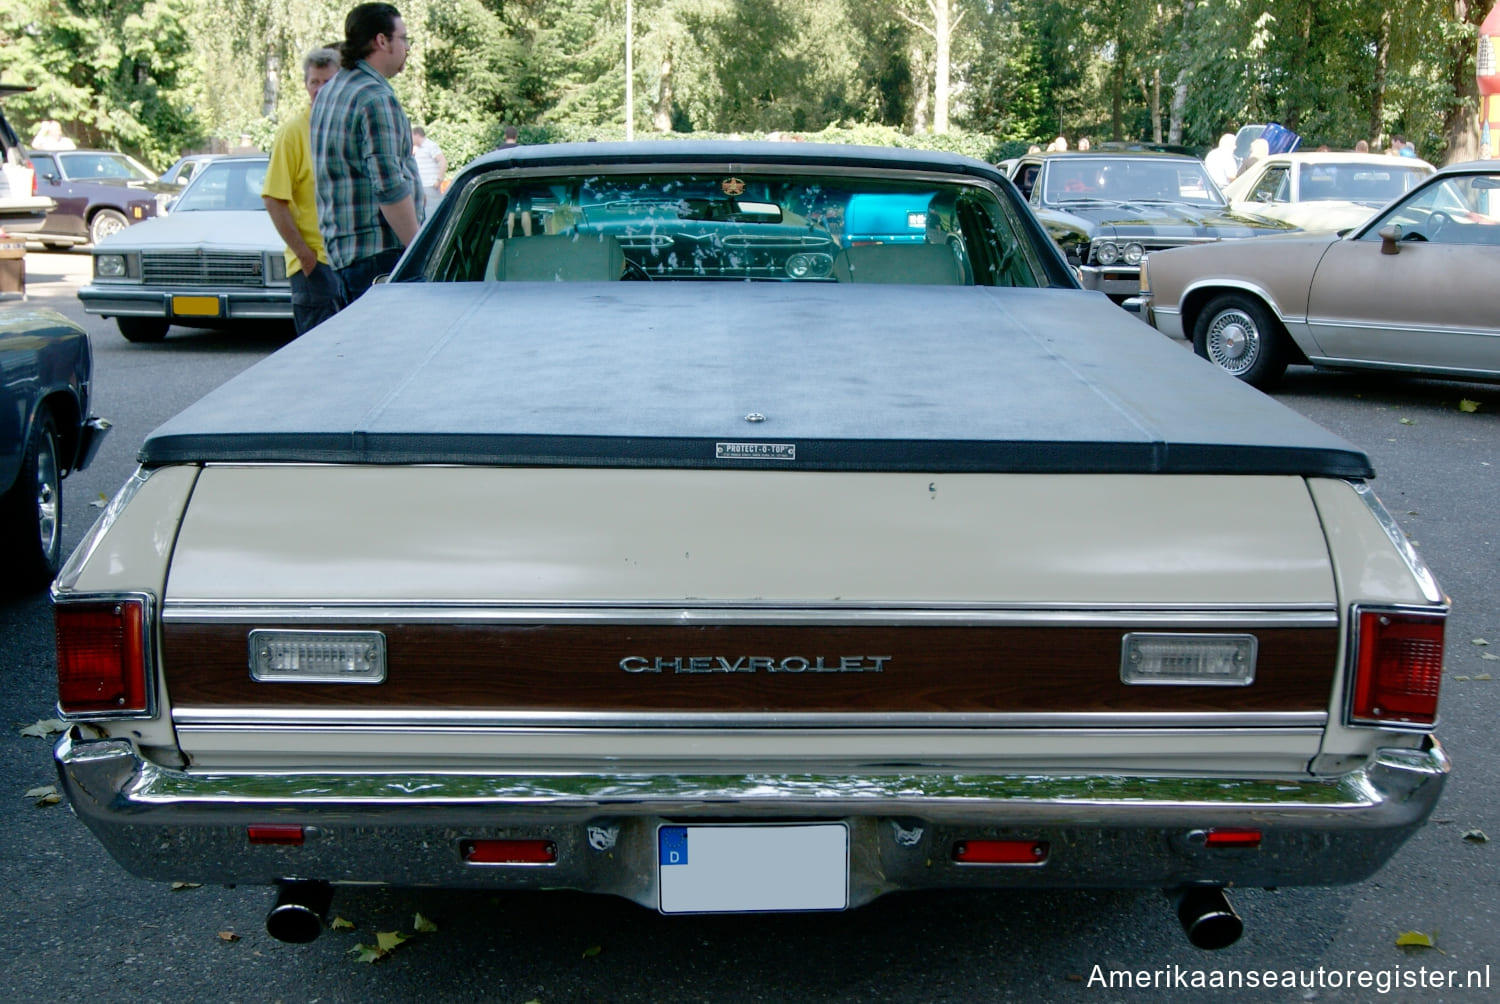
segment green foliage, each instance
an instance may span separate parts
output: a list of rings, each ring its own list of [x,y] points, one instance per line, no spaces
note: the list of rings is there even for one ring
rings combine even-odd
[[[1059,135],[1140,140],[1177,129],[1183,143],[1206,144],[1244,122],[1282,121],[1313,143],[1342,147],[1403,132],[1435,161],[1472,118],[1474,28],[1483,0],[1308,0],[944,0],[963,21],[953,40],[951,110],[956,129],[942,136],[910,135],[933,99],[933,40],[912,24],[931,20],[924,0],[631,0],[634,104],[629,113],[636,135],[760,135],[776,130],[832,141],[937,147],[992,160]],[[37,92],[8,99],[6,113],[23,133],[54,117],[79,144],[120,147],[161,168],[183,149],[235,144],[242,133],[264,147],[278,124],[304,104],[299,60],[310,47],[341,39],[347,0],[0,0],[0,41],[6,82],[37,84]],[[417,45],[395,86],[409,115],[442,145],[454,167],[494,146],[508,122],[529,142],[623,138],[625,131],[625,0],[397,0]]]

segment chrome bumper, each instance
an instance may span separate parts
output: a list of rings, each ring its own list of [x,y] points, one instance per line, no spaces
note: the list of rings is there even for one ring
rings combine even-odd
[[[1085,289],[1100,291],[1112,297],[1129,297],[1137,295],[1140,291],[1139,266],[1120,265],[1110,266],[1094,266],[1086,265],[1079,268],[1081,284]]]
[[[109,421],[98,417],[91,417],[80,426],[78,450],[71,471],[76,472],[85,469],[92,461],[112,425]]]
[[[685,775],[650,774],[312,773],[195,773],[166,769],[141,759],[126,740],[83,740],[75,728],[54,749],[62,784],[75,811],[127,870],[147,879],[268,885],[291,877],[332,882],[522,889],[567,888],[616,894],[653,908],[657,901],[657,825],[666,822],[846,821],[850,831],[850,905],[860,905],[888,891],[945,887],[1180,887],[1186,885],[1330,885],[1358,881],[1375,872],[1430,815],[1450,767],[1435,739],[1420,749],[1382,749],[1360,770],[1324,779],[999,775],[920,773]],[[546,839],[558,847],[555,865],[467,865],[460,845],[477,839]],[[955,843],[975,839],[1046,841],[1046,860],[1020,865],[963,865],[953,861]],[[299,846],[251,845],[246,834],[250,824],[297,824],[306,835]],[[1205,831],[1224,827],[1259,829],[1259,847],[1207,847]]]
[[[209,324],[221,320],[248,319],[292,319],[290,287],[183,288],[171,291],[156,289],[120,288],[110,285],[91,285],[80,288],[78,295],[87,313],[109,317],[122,316],[162,317],[186,324]],[[178,313],[173,310],[174,296],[211,297],[219,301],[217,314]]]

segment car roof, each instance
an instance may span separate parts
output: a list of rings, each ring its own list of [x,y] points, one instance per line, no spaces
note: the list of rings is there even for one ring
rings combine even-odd
[[[1500,161],[1492,160],[1476,160],[1452,163],[1441,167],[1437,172],[1442,175],[1469,173],[1495,173],[1500,172]]]
[[[930,170],[978,176],[993,180],[1003,177],[994,166],[983,161],[943,151],[834,144],[753,141],[663,141],[542,144],[527,144],[490,151],[473,162],[468,168],[601,166],[618,167],[658,163],[682,166],[694,163],[750,168],[758,164],[798,164],[807,166],[846,167],[874,167],[893,170]]]
[[[1393,157],[1388,154],[1329,151],[1322,152],[1308,151],[1294,151],[1268,155],[1256,163],[1264,163],[1275,161],[1282,161],[1295,164],[1306,163],[1353,163],[1357,164],[1384,165],[1394,163],[1404,166],[1418,165],[1432,168],[1430,163],[1419,158]]]
[[[1190,161],[1196,163],[1202,163],[1196,158],[1187,154],[1148,150],[1126,150],[1092,149],[1087,151],[1054,151],[1027,155],[1026,159],[1059,160],[1082,160],[1091,159],[1120,160],[1133,159],[1155,161]]]

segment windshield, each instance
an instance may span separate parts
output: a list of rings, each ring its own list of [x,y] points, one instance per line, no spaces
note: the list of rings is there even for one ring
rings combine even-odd
[[[264,204],[260,195],[269,162],[265,160],[234,160],[213,162],[203,166],[173,205],[172,212],[237,210],[242,211],[264,211]]]
[[[120,180],[155,181],[157,176],[138,162],[124,154],[115,153],[80,152],[55,154],[61,162],[67,177],[75,181],[107,179]]]
[[[1433,172],[1431,168],[1420,165],[1404,165],[1393,159],[1390,165],[1319,163],[1305,163],[1300,166],[1300,201],[1349,201],[1366,203],[1376,206],[1389,203],[1412,189]]]
[[[758,173],[637,173],[617,172],[547,178],[491,176],[466,189],[429,261],[415,265],[430,281],[708,280],[1046,286],[1045,263],[1014,210],[983,185],[925,181],[921,184],[855,176]]]
[[[1125,158],[1068,158],[1053,161],[1048,167],[1044,181],[1043,202],[1054,205],[1084,202],[1136,203],[1179,202],[1213,206],[1224,205],[1221,196],[1210,180],[1201,162],[1189,159]]]

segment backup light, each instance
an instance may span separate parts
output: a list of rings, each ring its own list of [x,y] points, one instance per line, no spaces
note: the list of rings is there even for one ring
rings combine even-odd
[[[249,664],[252,678],[261,682],[333,683],[379,684],[386,679],[386,650],[384,634],[377,631],[324,631],[255,629],[249,634]]]
[[[1127,684],[1192,685],[1201,686],[1248,686],[1254,681],[1258,644],[1255,636],[1246,634],[1203,634],[1127,633],[1122,641],[1121,681]]]
[[[1429,731],[1435,723],[1442,672],[1445,615],[1425,612],[1355,608],[1355,663],[1349,708],[1350,722]]]
[[[110,718],[147,716],[151,710],[147,677],[149,634],[146,597],[81,601],[58,601],[54,608],[57,651],[58,708],[64,717]]]

